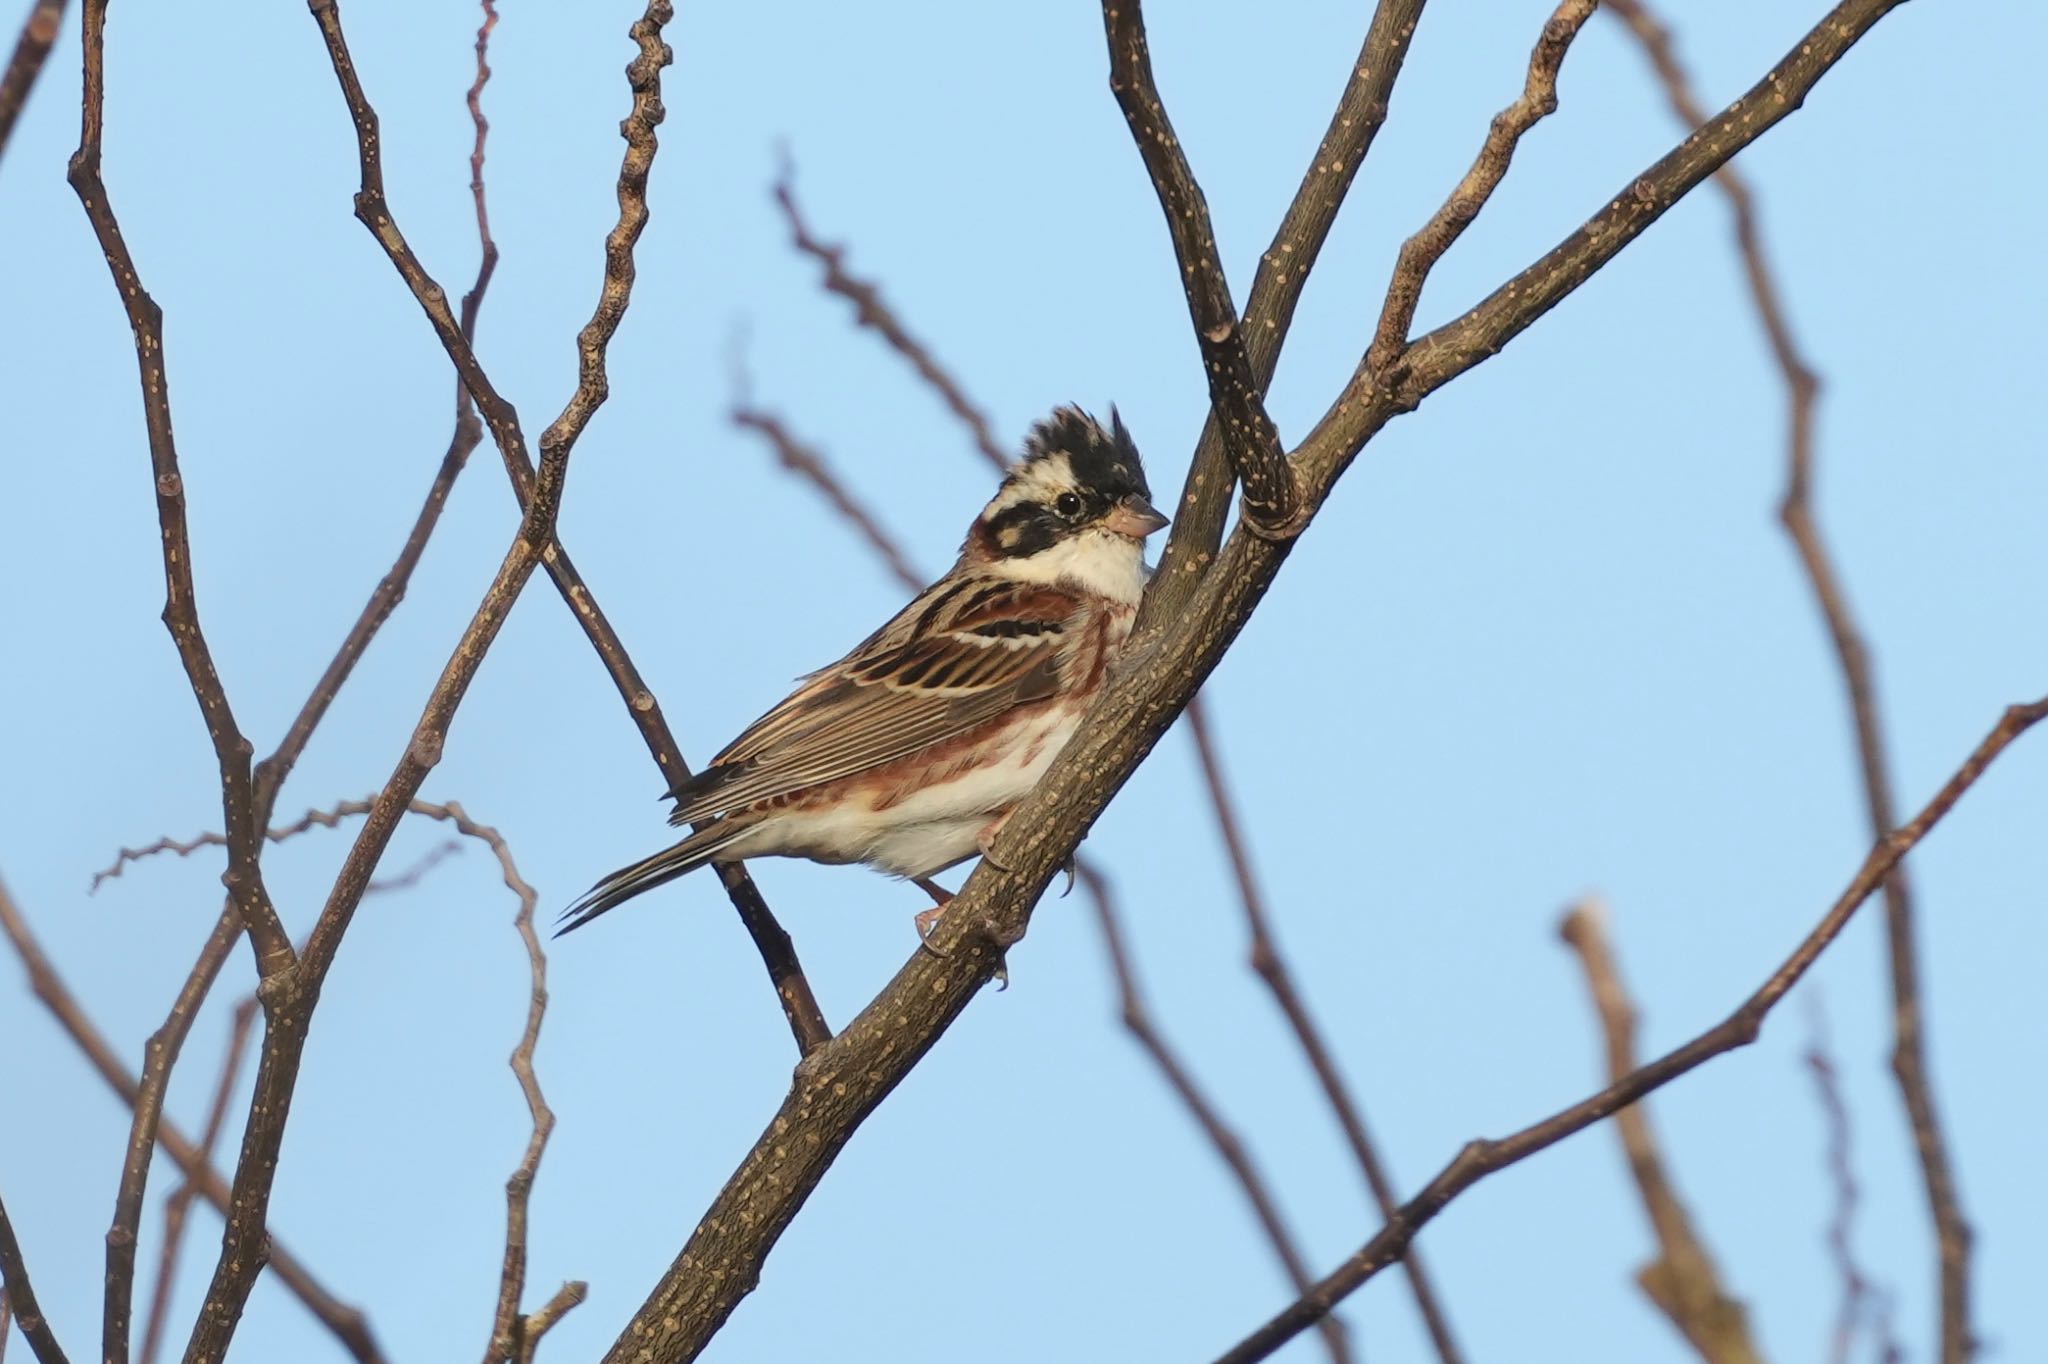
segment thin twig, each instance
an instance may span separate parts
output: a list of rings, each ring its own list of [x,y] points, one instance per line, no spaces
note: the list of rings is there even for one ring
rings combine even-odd
[[[461,843],[452,840],[447,840],[435,846],[404,871],[392,876],[373,879],[365,889],[365,896],[392,893],[413,888],[444,861],[462,851]]]
[[[1077,879],[1095,907],[1118,991],[1120,1019],[1148,1055],[1244,1191],[1253,1213],[1297,1293],[1307,1292],[1313,1281],[1297,1244],[1263,1176],[1235,1131],[1225,1122],[1152,1022],[1123,938],[1120,919],[1108,880],[1091,865],[1077,863]],[[1326,1348],[1333,1362],[1352,1359],[1347,1333],[1334,1314],[1320,1324]]]
[[[1888,1294],[1872,1282],[1857,1260],[1854,1249],[1854,1225],[1861,1197],[1853,1161],[1850,1116],[1829,1046],[1825,1013],[1818,994],[1810,995],[1811,1035],[1803,1060],[1814,1084],[1827,1133],[1826,1165],[1834,1196],[1834,1209],[1825,1238],[1843,1289],[1829,1358],[1836,1364],[1849,1364],[1858,1333],[1868,1324],[1877,1342],[1877,1357],[1884,1364],[1892,1364],[1903,1357],[1903,1350],[1892,1334]]]
[[[1765,247],[1751,189],[1737,170],[1727,166],[1715,178],[1731,209],[1736,240],[1755,308],[1787,390],[1787,484],[1779,511],[1824,619],[1848,693],[1870,828],[1880,832],[1896,822],[1882,721],[1869,654],[1813,512],[1814,414],[1821,383],[1792,335],[1782,291]],[[1939,1351],[1943,1364],[1965,1364],[1977,1347],[1971,1320],[1971,1231],[1964,1214],[1929,1072],[1919,976],[1915,901],[1907,870],[1902,866],[1884,886],[1894,1025],[1893,1068],[1917,1151],[1925,1192],[1935,1229],[1941,1309]],[[1610,9],[1635,35],[1655,71],[1678,120],[1690,130],[1707,121],[1666,29],[1640,0],[1611,0]]]
[[[30,990],[125,1106],[135,1107],[140,1084],[91,1020],[54,967],[6,889],[0,881],[0,933],[8,939],[23,963]],[[383,1364],[383,1357],[360,1310],[335,1298],[272,1232],[269,1243],[271,1268],[278,1278],[336,1338],[358,1364]],[[231,1193],[227,1181],[213,1169],[198,1147],[167,1120],[157,1125],[157,1142],[181,1173],[218,1212],[227,1213]],[[229,909],[210,942],[232,944],[239,924]]]
[[[68,0],[36,0],[24,24],[4,74],[0,74],[0,157],[4,155],[17,119],[35,85],[61,26]]]
[[[1125,117],[1165,215],[1209,389],[1213,419],[1219,424],[1225,451],[1244,490],[1244,521],[1261,534],[1289,540],[1306,525],[1296,478],[1263,401],[1263,385],[1256,376],[1220,258],[1206,201],[1167,115],[1153,75],[1140,0],[1104,0],[1101,7],[1110,61],[1110,87]]]
[[[1230,861],[1250,935],[1250,964],[1274,998],[1312,1069],[1383,1216],[1392,1217],[1398,1205],[1398,1194],[1335,1060],[1279,949],[1236,810],[1202,698],[1195,698],[1185,715],[1226,853]],[[1457,1364],[1463,1358],[1420,1255],[1412,1250],[1404,1258],[1404,1267],[1423,1325],[1442,1364]]]
[[[183,1180],[166,1198],[162,1249],[141,1349],[142,1364],[152,1364],[157,1359],[176,1277],[190,1206],[199,1191],[190,1178]],[[199,1141],[200,1156],[210,1164],[221,1135],[258,1007],[253,995],[241,1001],[234,1010],[227,1049]]]
[[[1667,1171],[1649,1123],[1647,1102],[1624,1107],[1614,1118],[1623,1149],[1659,1247],[1657,1257],[1637,1271],[1637,1283],[1707,1364],[1759,1364],[1761,1357],[1754,1344],[1742,1303],[1727,1292],[1708,1250],[1699,1237]],[[1606,1078],[1611,1082],[1623,1081],[1638,1065],[1635,1049],[1637,1017],[1606,935],[1604,905],[1590,898],[1572,907],[1560,922],[1560,936],[1579,958],[1603,1033]]]
[[[440,815],[466,835],[484,841],[498,858],[504,883],[519,899],[513,925],[525,948],[529,966],[529,1006],[523,1030],[509,1060],[529,1110],[531,1130],[527,1147],[506,1186],[507,1228],[500,1287],[490,1345],[484,1362],[527,1358],[523,1342],[528,1322],[519,1316],[518,1306],[525,1287],[530,1196],[555,1120],[540,1087],[533,1060],[548,1001],[545,952],[532,924],[539,895],[520,875],[508,845],[496,829],[473,822],[459,804],[450,801]],[[418,813],[434,813],[417,801],[413,803]]]
[[[1312,1291],[1220,1357],[1217,1364],[1247,1364],[1264,1359],[1403,1254],[1412,1237],[1457,1196],[1488,1175],[1524,1159],[1617,1112],[1717,1056],[1756,1041],[1765,1018],[1803,976],[1901,860],[1948,813],[2002,751],[2048,714],[2048,696],[2034,702],[2010,707],[1915,818],[1877,841],[1843,892],[1798,946],[1727,1018],[1672,1051],[1637,1069],[1588,1098],[1500,1140],[1473,1140],[1353,1256]]]
[[[1366,362],[1375,371],[1387,371],[1408,345],[1408,336],[1425,282],[1436,264],[1477,217],[1505,176],[1521,138],[1538,122],[1557,109],[1557,81],[1562,62],[1578,32],[1596,8],[1597,0],[1561,0],[1531,53],[1523,91],[1515,101],[1495,116],[1472,166],[1426,224],[1402,245]]]
[[[40,1364],[68,1364],[68,1358],[56,1339],[47,1320],[42,1314],[17,1237],[5,1207],[4,1200],[0,1200],[0,1288],[4,1288],[7,1303],[16,1323]],[[0,1334],[4,1334],[4,1322],[0,1322]]]
[[[735,395],[728,416],[736,427],[756,433],[772,448],[780,465],[819,492],[840,518],[856,531],[896,580],[914,593],[925,585],[925,579],[911,566],[897,542],[829,469],[820,450],[796,437],[777,414],[754,406],[743,391]]]
[[[530,1002],[525,1026],[510,1061],[528,1106],[533,1125],[525,1153],[507,1184],[508,1224],[498,1304],[487,1361],[521,1359],[527,1319],[520,1317],[516,1307],[525,1282],[530,1192],[555,1121],[539,1085],[532,1062],[547,1004],[545,955],[532,923],[538,893],[521,877],[507,842],[496,828],[475,821],[458,802],[436,803],[415,798],[406,806],[409,813],[449,823],[463,836],[483,842],[497,858],[505,884],[519,900],[514,924],[529,957]],[[341,801],[330,807],[312,809],[290,823],[266,831],[269,842],[282,843],[315,827],[336,828],[346,819],[370,815],[377,805],[375,799]],[[166,851],[183,857],[198,849],[222,844],[220,834],[209,831],[183,842],[166,839],[139,850],[123,849],[117,862],[100,876],[116,875],[121,866]],[[431,858],[399,880],[414,882],[439,858]],[[243,1012],[237,1011],[237,1028],[244,1024]],[[223,1099],[233,1073],[223,1080]],[[435,850],[445,856],[449,844]]]
[[[845,247],[821,242],[811,230],[795,197],[793,164],[785,152],[772,193],[790,230],[793,247],[820,263],[822,287],[852,304],[858,325],[875,331],[891,349],[904,359],[969,431],[976,449],[998,472],[1008,469],[1011,460],[993,437],[988,419],[925,345],[909,333],[873,282],[852,275],[844,268]]]

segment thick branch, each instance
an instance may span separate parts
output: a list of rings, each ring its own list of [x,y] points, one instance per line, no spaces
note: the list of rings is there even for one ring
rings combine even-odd
[[[1484,1177],[1516,1163],[1617,1112],[1717,1056],[1755,1041],[1764,1019],[1802,977],[1903,858],[1954,806],[1985,770],[2018,736],[2048,715],[2048,696],[2034,702],[2011,706],[1914,820],[1878,840],[1839,898],[1778,968],[1722,1022],[1577,1104],[1501,1140],[1473,1140],[1371,1240],[1309,1294],[1219,1358],[1216,1364],[1247,1364],[1264,1359],[1401,1255],[1416,1233],[1456,1197]]]
[[[1762,236],[1750,188],[1732,166],[1715,177],[1730,206],[1737,242],[1755,308],[1788,393],[1787,483],[1779,514],[1800,558],[1840,664],[1849,699],[1870,827],[1880,832],[1894,824],[1894,802],[1874,678],[1867,649],[1814,516],[1811,496],[1818,376],[1800,353]],[[1944,1364],[1966,1364],[1976,1349],[1970,1310],[1971,1231],[1963,1212],[1929,1073],[1919,981],[1914,895],[1903,866],[1884,886],[1894,1021],[1893,1066],[1919,1157],[1924,1188],[1935,1228],[1941,1305],[1939,1355]],[[1610,7],[1640,41],[1679,120],[1691,129],[1706,121],[1665,29],[1639,0],[1612,0]]]
[[[694,1358],[756,1281],[763,1258],[854,1131],[992,977],[1005,949],[1023,936],[1032,905],[1108,802],[1200,687],[1272,582],[1287,557],[1287,544],[1239,528],[1202,580],[1191,605],[1165,620],[1134,666],[1113,680],[1027,800],[1020,806],[936,929],[932,944],[946,955],[921,950],[834,1041],[805,1059],[777,1116],[714,1202],[672,1266],[607,1355],[608,1364],[668,1364]],[[1723,134],[1690,141],[1644,177],[1650,203],[1678,197],[1782,117],[1894,0],[1847,0],[1750,99],[1759,104],[1726,114]],[[1625,214],[1588,258],[1571,249],[1524,272],[1523,289],[1549,301],[1527,315],[1518,295],[1491,303],[1417,344],[1430,349],[1410,372],[1431,391],[1498,350],[1656,219],[1656,213]],[[1313,508],[1369,438],[1405,405],[1355,380],[1294,457]]]
[[[1743,1305],[1726,1292],[1711,1256],[1699,1238],[1667,1172],[1649,1123],[1647,1105],[1641,1102],[1622,1109],[1614,1119],[1627,1160],[1659,1246],[1658,1257],[1638,1270],[1638,1283],[1707,1364],[1758,1364],[1761,1358],[1751,1338]],[[1622,1082],[1636,1069],[1635,1038],[1637,1019],[1606,936],[1603,906],[1590,899],[1573,907],[1560,923],[1560,935],[1579,957],[1603,1032],[1607,1079]]]
[[[1167,221],[1209,387],[1213,419],[1221,426],[1223,447],[1244,490],[1246,523],[1262,532],[1287,539],[1302,528],[1300,493],[1276,429],[1263,404],[1263,383],[1256,377],[1219,255],[1206,201],[1168,118],[1153,75],[1139,0],[1103,0],[1102,9],[1110,60],[1110,86],[1132,132]]]

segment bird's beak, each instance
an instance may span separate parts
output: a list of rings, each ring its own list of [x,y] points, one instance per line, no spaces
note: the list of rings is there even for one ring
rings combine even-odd
[[[1169,524],[1169,520],[1141,496],[1134,493],[1119,500],[1103,520],[1104,527],[1117,534],[1140,541]]]

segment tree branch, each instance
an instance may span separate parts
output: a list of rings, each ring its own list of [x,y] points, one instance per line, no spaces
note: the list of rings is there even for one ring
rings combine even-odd
[[[1398,1206],[1398,1194],[1371,1139],[1360,1108],[1354,1100],[1273,936],[1264,896],[1252,866],[1248,842],[1242,831],[1202,699],[1198,697],[1187,709],[1186,718],[1250,933],[1250,965],[1272,994],[1318,1082],[1383,1217],[1391,1217]],[[1442,1364],[1460,1364],[1462,1357],[1421,1256],[1412,1252],[1404,1258],[1404,1269],[1423,1325]]]
[[[1121,1021],[1159,1070],[1244,1191],[1254,1215],[1297,1293],[1308,1291],[1313,1282],[1293,1234],[1282,1217],[1270,1188],[1241,1140],[1219,1114],[1151,1020],[1125,944],[1111,889],[1105,877],[1090,864],[1077,863],[1077,878],[1094,905],[1117,986]],[[1336,1364],[1353,1359],[1346,1331],[1333,1314],[1319,1323],[1327,1353]]]
[[[1848,695],[1871,830],[1880,832],[1896,822],[1882,721],[1868,652],[1813,513],[1814,415],[1820,384],[1793,336],[1776,273],[1764,247],[1753,196],[1745,180],[1731,166],[1715,177],[1733,215],[1736,240],[1754,305],[1788,392],[1787,481],[1779,515],[1801,561],[1838,659]],[[1962,1208],[1929,1073],[1919,979],[1915,903],[1909,876],[1903,866],[1884,886],[1894,1025],[1893,1068],[1918,1154],[1925,1191],[1936,1233],[1940,1301],[1939,1356],[1944,1364],[1966,1364],[1977,1348],[1971,1321],[1971,1232]],[[1675,116],[1689,129],[1706,121],[1666,30],[1640,0],[1612,0],[1610,8],[1637,38],[1665,90]]]
[[[40,1364],[68,1364],[68,1359],[41,1312],[15,1232],[6,1210],[4,1200],[0,1200],[0,1293],[4,1293],[6,1304]],[[0,1332],[4,1332],[4,1319],[0,1319]]]
[[[1780,966],[1722,1022],[1577,1104],[1503,1139],[1472,1141],[1349,1260],[1304,1297],[1219,1358],[1216,1364],[1248,1364],[1265,1358],[1401,1255],[1414,1235],[1457,1196],[1488,1175],[1516,1163],[1617,1112],[1717,1056],[1755,1041],[1764,1019],[1801,978],[1902,859],[1945,816],[1999,754],[2048,713],[2048,696],[2031,703],[2011,706],[1914,820],[1878,840],[1839,898]]]
[[[1212,418],[1219,426],[1231,467],[1244,489],[1244,521],[1258,533],[1290,539],[1304,526],[1299,489],[1274,424],[1263,405],[1263,383],[1256,377],[1219,255],[1206,201],[1170,122],[1154,80],[1140,0],[1103,0],[1102,11],[1110,60],[1110,87],[1127,121],[1166,218],[1210,392]]]
[[[184,1178],[166,1199],[162,1249],[141,1349],[142,1364],[155,1364],[163,1337],[190,1207],[199,1190],[193,1180]],[[209,1166],[221,1135],[258,1006],[253,996],[242,1000],[234,1010],[227,1049],[199,1141],[199,1155]]]
[[[1666,1170],[1650,1126],[1646,1103],[1635,1103],[1614,1116],[1621,1143],[1659,1247],[1658,1257],[1638,1270],[1637,1281],[1645,1293],[1687,1340],[1705,1364],[1759,1364],[1762,1358],[1752,1341],[1743,1304],[1729,1295]],[[1606,935],[1604,905],[1590,898],[1574,906],[1560,922],[1560,936],[1579,958],[1604,1036],[1607,1080],[1623,1082],[1638,1066],[1635,1050],[1637,1018]]]
[[[1812,1035],[1803,1059],[1812,1078],[1828,1134],[1826,1164],[1834,1194],[1834,1213],[1827,1231],[1828,1247],[1843,1288],[1830,1355],[1835,1364],[1849,1364],[1857,1333],[1868,1317],[1875,1333],[1879,1364],[1898,1364],[1904,1354],[1891,1332],[1887,1296],[1870,1282],[1854,1255],[1853,1230],[1860,1194],[1852,1162],[1850,1118],[1827,1042],[1825,1018],[1818,994],[1809,996],[1812,1006]]]
[[[311,0],[356,131],[360,176],[355,212],[375,238],[426,315],[495,438],[522,512],[534,527],[546,525],[540,560],[598,655],[671,791],[691,775],[659,704],[555,532],[551,494],[541,496],[550,461],[565,462],[567,449],[609,389],[601,362],[603,344],[620,319],[633,277],[631,248],[646,220],[645,180],[662,111],[657,94],[642,114],[628,120],[629,147],[619,182],[621,214],[606,243],[606,268],[598,308],[579,336],[579,384],[562,413],[541,437],[542,465],[538,482],[515,409],[495,391],[447,306],[446,294],[418,261],[391,213],[382,188],[380,123],[352,63],[333,0]],[[761,956],[800,1051],[813,1049],[831,1035],[790,941],[741,863],[715,869]],[[656,41],[671,7],[650,2],[647,20]],[[645,46],[628,73],[638,93],[650,57]]]
[[[933,934],[883,991],[839,1036],[800,1063],[783,1105],[606,1358],[609,1364],[668,1364],[694,1358],[757,1280],[760,1263],[851,1135],[993,976],[1006,949],[1023,937],[1033,904],[1107,803],[1204,682],[1288,557],[1288,544],[1239,528],[1225,545],[1186,608],[1165,621],[1131,667],[1115,677],[997,839]],[[1409,379],[1393,394],[1356,378],[1292,458],[1313,509],[1374,432],[1420,397],[1496,352],[1649,225],[1668,205],[1781,119],[1895,0],[1847,0],[1736,110],[1725,114],[1644,176],[1643,208],[1624,211],[1591,247],[1566,246],[1523,273],[1517,292],[1505,294],[1412,346]]]
[[[138,1103],[139,1083],[92,1022],[50,961],[5,887],[0,881],[0,928],[22,961],[31,991],[124,1104],[133,1109]],[[335,1337],[359,1364],[385,1364],[362,1311],[333,1297],[273,1234],[270,1240],[270,1262],[278,1278]],[[198,1147],[166,1120],[156,1127],[156,1143],[210,1204],[225,1216],[230,1204],[230,1188]],[[227,929],[220,936],[230,947],[239,928],[231,909],[222,917]]]
[[[66,0],[36,0],[24,24],[4,74],[0,74],[0,157],[4,155],[17,119],[33,88],[57,36],[66,7]]]
[[[1244,312],[1242,328],[1253,376],[1262,394],[1270,383],[1298,301],[1338,212],[1388,112],[1389,101],[1424,6],[1424,0],[1380,0],[1329,125],[1272,240],[1259,261]],[[1224,449],[1223,429],[1212,408],[1203,429],[1160,564],[1142,606],[1134,635],[1143,640],[1184,611],[1221,546],[1232,486],[1231,465]]]
[[[925,345],[911,335],[873,282],[852,275],[844,268],[845,247],[824,243],[813,234],[795,197],[793,165],[785,152],[772,193],[789,229],[793,247],[820,263],[822,287],[852,304],[857,325],[875,331],[916,373],[967,429],[977,451],[998,471],[1006,471],[1012,461],[993,436],[987,417]]]
[[[1560,0],[1532,52],[1522,94],[1495,117],[1471,167],[1424,227],[1403,243],[1365,364],[1374,371],[1388,370],[1407,346],[1409,333],[1425,282],[1436,264],[1474,220],[1503,180],[1522,136],[1557,108],[1557,80],[1565,56],[1577,34],[1594,11],[1598,0]]]
[[[578,389],[546,437],[533,497],[503,562],[439,678],[410,741],[353,844],[296,966],[263,985],[267,1035],[239,1163],[220,1258],[186,1353],[186,1364],[222,1358],[263,1262],[264,1226],[285,1125],[311,1018],[322,983],[372,874],[409,802],[440,757],[455,712],[514,603],[553,539],[562,481],[573,444],[604,396],[603,354],[630,295],[630,246],[645,218],[644,183],[662,110],[658,77],[670,56],[660,31],[670,12],[667,0],[654,0],[632,31],[641,53],[628,68],[634,107],[621,127],[629,146],[620,177],[621,221],[608,240],[606,278],[594,317],[581,336]],[[348,56],[334,0],[310,0],[361,137],[374,144],[375,127]],[[511,410],[488,387],[472,357],[465,379],[508,459],[525,455],[515,427],[503,428]],[[369,196],[359,196],[359,212],[395,234],[389,218]],[[441,318],[447,315],[444,298],[434,286]],[[468,353],[451,327],[454,344]]]

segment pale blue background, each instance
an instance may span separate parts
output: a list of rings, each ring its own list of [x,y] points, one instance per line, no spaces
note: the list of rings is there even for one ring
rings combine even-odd
[[[1282,936],[1406,1188],[1471,1138],[1515,1128],[1587,1092],[1598,1058],[1585,990],[1552,927],[1572,896],[1606,891],[1651,1048],[1690,1036],[1751,990],[1838,891],[1867,845],[1837,671],[1775,517],[1783,409],[1713,194],[1702,190],[1529,335],[1377,441],[1307,538],[1211,689]],[[697,759],[900,601],[862,546],[725,421],[728,345],[744,322],[759,397],[823,444],[927,567],[941,567],[990,482],[950,419],[791,254],[765,192],[786,139],[809,210],[987,404],[1006,442],[1054,401],[1118,402],[1165,488],[1178,487],[1206,399],[1159,213],[1109,93],[1095,7],[684,6],[634,304],[611,354],[613,395],[577,452],[562,530]],[[2048,19],[2037,6],[1913,4],[1885,21],[1791,120],[1746,156],[1800,335],[1826,378],[1820,508],[1880,662],[1902,805],[1916,809],[2007,704],[2048,690],[2039,325],[2048,303],[2031,144]],[[267,751],[396,548],[447,436],[451,382],[440,347],[351,209],[354,145],[316,30],[299,4],[121,4],[111,20],[106,179],[166,328],[204,620],[245,729]],[[1096,928],[1079,899],[1046,903],[1004,995],[983,998],[847,1149],[710,1355],[722,1361],[1198,1360],[1231,1342],[1288,1296],[1236,1189],[1114,1019]],[[153,507],[128,330],[62,168],[77,135],[75,14],[0,171],[6,526],[0,868],[64,971],[133,1058],[218,908],[217,857],[152,865],[86,899],[86,879],[119,845],[218,825],[212,754],[164,631]],[[327,988],[291,1123],[273,1226],[406,1362],[474,1358],[489,1328],[507,1174],[527,1131],[504,1056],[519,1030],[527,979],[495,868],[479,849],[360,914]],[[572,1275],[594,1285],[544,1357],[589,1360],[610,1341],[780,1098],[793,1052],[749,946],[707,878],[659,895],[556,947],[541,1073],[562,1122],[536,1192],[531,1306]],[[1932,1257],[1892,1084],[1876,913],[1858,922],[1758,1044],[1659,1095],[1653,1111],[1688,1200],[1774,1356],[1815,1358],[1835,1313],[1821,1119],[1802,1065],[1809,993],[1824,995],[1855,1116],[1862,1253],[1917,1360],[1932,1340]],[[1935,1071],[1980,1240],[1981,1329],[2001,1360],[2043,1359],[2040,962],[2048,955],[2048,736],[2012,752],[1918,856]],[[1305,1071],[1255,978],[1185,741],[1176,736],[1137,774],[1089,845],[1117,877],[1157,1015],[1270,1171],[1317,1267],[1332,1266],[1378,1223]],[[490,198],[504,261],[483,316],[480,354],[535,434],[566,398],[614,204],[631,4],[511,4],[492,48]],[[664,837],[653,769],[568,612],[537,582],[485,666],[426,791],[503,828],[551,907]],[[1684,1351],[1628,1282],[1649,1241],[1610,1131],[1595,1131],[1484,1184],[1421,1239],[1473,1360],[1678,1360]],[[1464,168],[1549,10],[1540,0],[1438,0],[1426,16],[1387,128],[1315,275],[1272,400],[1283,433],[1302,434],[1357,359],[1395,250]],[[1155,6],[1154,57],[1240,292],[1326,121],[1367,6]],[[126,1121],[6,966],[0,969],[0,1175],[51,1313],[75,1354],[93,1351],[102,1247]],[[1675,139],[1660,96],[1618,24],[1598,18],[1570,56],[1559,115],[1533,133],[1491,210],[1437,271],[1419,321],[1440,322],[1551,245]],[[507,484],[488,446],[463,480],[412,590],[288,786],[280,816],[367,792],[384,778],[514,525]],[[390,200],[424,261],[456,293],[475,267],[466,160],[473,5],[351,0],[349,36],[384,123]],[[761,867],[833,1020],[849,1018],[910,950],[915,893],[856,870]],[[1822,8],[1749,0],[1681,14],[1683,48],[1716,107],[1760,75]],[[254,1295],[236,1357],[265,1362],[339,1356],[269,1280]],[[1405,1289],[1386,1274],[1344,1313],[1368,1359],[1428,1359]],[[347,836],[319,832],[271,855],[270,884],[294,929],[308,925]],[[195,1032],[170,1108],[196,1129],[246,955]],[[181,1332],[218,1240],[201,1213],[181,1290]],[[427,826],[401,836],[395,870],[444,836]]]

